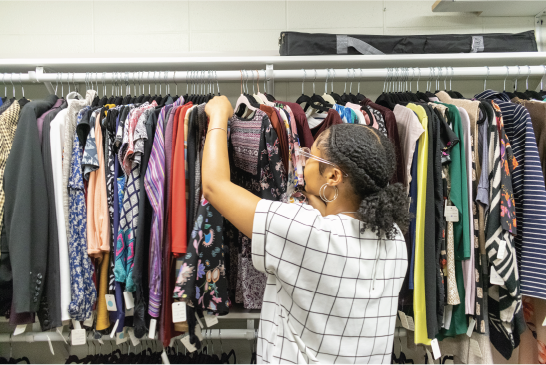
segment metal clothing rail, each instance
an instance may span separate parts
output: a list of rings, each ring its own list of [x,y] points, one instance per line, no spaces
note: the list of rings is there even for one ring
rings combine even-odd
[[[43,68],[39,67],[34,71],[30,71],[26,73],[0,73],[3,83],[11,83],[72,82],[106,83],[117,82],[121,83],[128,82],[152,82],[161,83],[184,82],[203,83],[221,81],[229,81],[254,80],[255,82],[272,79],[280,81],[296,81],[332,78],[339,81],[349,80],[384,80],[389,77],[407,78],[416,81],[419,77],[423,81],[428,78],[436,79],[455,78],[525,78],[529,76],[544,76],[546,72],[546,65],[499,66],[463,67],[427,67],[423,68],[413,67],[374,68],[313,69],[281,70],[274,70],[271,64],[265,69],[253,69],[226,71],[203,70],[199,71],[133,71],[111,72],[88,72],[84,73],[62,72],[44,73]]]
[[[58,332],[26,332],[16,336],[9,334],[0,334],[0,343],[5,342],[25,342],[29,343],[38,342],[46,342],[50,341],[55,342],[69,342],[69,332],[64,332],[63,334],[64,340]],[[207,329],[203,333],[203,337],[207,339],[218,340],[234,340],[238,339],[253,340],[255,339],[255,329]],[[407,337],[407,330],[402,327],[396,327],[394,334],[397,337]],[[101,339],[104,341],[116,341],[116,337],[111,338],[109,335],[103,335]],[[88,341],[98,341],[89,334],[88,335]],[[145,337],[139,340],[153,340]]]

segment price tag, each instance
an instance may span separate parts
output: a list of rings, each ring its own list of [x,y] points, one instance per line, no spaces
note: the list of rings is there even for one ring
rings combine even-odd
[[[218,322],[218,317],[214,315],[205,314],[204,316],[207,327],[211,327],[217,324]]]
[[[402,327],[409,330],[409,326],[407,317],[404,312],[400,311],[398,311],[399,316]]]
[[[202,322],[200,318],[196,312],[195,315],[198,323],[201,327],[202,328],[204,327]]]
[[[72,319],[73,328],[77,330],[81,329],[81,325],[79,321]]]
[[[504,281],[497,272],[494,267],[495,266],[491,266],[490,275],[490,283],[496,285],[504,285]]]
[[[444,308],[444,323],[443,327],[447,330],[449,330],[452,317],[452,310],[453,306],[451,305],[446,305]]]
[[[155,339],[155,334],[156,330],[157,320],[154,318],[152,318],[150,322],[148,337],[150,339]]]
[[[173,302],[172,305],[172,313],[173,323],[177,323],[186,321],[186,303],[184,302]]]
[[[446,221],[454,222],[458,222],[459,220],[459,214],[458,210],[456,206],[446,206],[444,216],[445,214]]]
[[[113,338],[114,338],[114,337],[116,333],[117,328],[119,324],[119,320],[120,319],[116,320],[115,324],[111,332],[110,337]]]
[[[50,351],[52,354],[53,356],[54,354],[54,350],[52,344],[52,343],[49,336],[47,334],[46,337],[47,337],[50,350]]]
[[[124,296],[126,309],[130,309],[134,308],[134,302],[133,293],[131,292],[124,292],[123,294]]]
[[[470,318],[467,332],[466,333],[467,336],[470,337],[471,337],[475,327],[475,324],[476,322],[474,318]]]
[[[134,316],[134,307],[130,309],[125,309],[125,316],[127,317]]]
[[[190,337],[189,335],[184,337],[181,340],[181,342],[186,348],[190,353],[196,351],[196,347],[192,344],[190,342]]]
[[[472,339],[470,339],[470,348],[473,353],[478,357],[482,358],[482,353],[479,344],[476,340]]]
[[[407,316],[408,323],[409,327],[409,330],[414,331],[415,331],[415,326],[413,318],[411,316]]]
[[[203,341],[202,329],[200,325],[198,324],[196,324],[195,329],[195,333],[197,337],[198,337],[200,341]]]
[[[65,338],[64,339],[63,330],[64,326],[61,326],[56,328],[56,332],[60,334],[61,337],[65,343],[66,344],[68,344]]]
[[[120,332],[116,334],[116,345],[117,345],[121,344],[125,342],[129,339],[129,337],[126,332],[124,328],[124,331]]]
[[[170,364],[170,362],[167,355],[165,351],[165,349],[163,349],[163,352],[161,354],[161,358],[163,362],[163,364]]]
[[[27,325],[25,324],[21,324],[23,325],[17,325],[15,329],[13,335],[15,336],[24,333],[26,330]]]
[[[117,311],[116,301],[115,300],[115,296],[112,294],[106,294],[105,296],[107,308],[108,311]]]
[[[441,357],[441,354],[439,346],[438,341],[437,339],[433,339],[431,342],[431,346],[433,351],[433,355],[435,360]]]
[[[425,347],[426,353],[426,355],[428,359],[428,364],[433,364],[434,362],[434,360],[431,353],[430,352],[427,347]]]
[[[94,312],[91,312],[90,317],[86,319],[83,323],[84,326],[88,327],[92,327],[93,325],[94,316]]]
[[[85,345],[86,343],[86,333],[85,329],[75,329],[71,331],[71,344],[72,346],[79,345]]]
[[[497,252],[497,259],[502,259],[505,257],[506,253],[506,242],[505,240],[501,240],[499,243],[499,248]]]
[[[137,338],[136,337],[134,333],[134,329],[133,328],[129,328],[128,331],[129,337],[131,341],[132,345],[136,347],[139,343],[140,345],[140,340]]]

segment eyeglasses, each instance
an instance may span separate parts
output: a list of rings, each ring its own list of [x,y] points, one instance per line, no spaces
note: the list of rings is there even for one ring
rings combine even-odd
[[[295,150],[296,156],[298,156],[302,161],[302,166],[305,166],[308,159],[313,159],[318,161],[332,166],[338,169],[342,172],[345,177],[348,177],[348,174],[343,171],[340,167],[333,163],[319,157],[312,154],[310,148],[306,147],[302,147]]]

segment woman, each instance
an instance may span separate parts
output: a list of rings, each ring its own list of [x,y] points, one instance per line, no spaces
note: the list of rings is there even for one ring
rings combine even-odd
[[[254,266],[268,276],[261,316],[257,352],[258,362],[271,363],[383,363],[391,361],[398,296],[407,268],[406,246],[401,229],[406,229],[409,217],[407,197],[401,184],[387,184],[395,170],[396,163],[393,145],[373,128],[346,124],[333,126],[321,134],[310,150],[299,150],[298,154],[305,162],[304,174],[306,194],[310,205],[281,203],[260,199],[243,188],[231,183],[226,133],[228,120],[234,113],[227,97],[213,98],[206,106],[209,124],[203,157],[202,180],[204,196],[219,212],[247,236],[252,238],[252,257]]]

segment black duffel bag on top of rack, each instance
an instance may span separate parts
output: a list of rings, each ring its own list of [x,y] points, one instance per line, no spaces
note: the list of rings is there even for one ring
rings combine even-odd
[[[502,52],[537,52],[537,47],[534,30],[515,34],[502,33],[476,34],[409,35],[405,36],[365,35],[342,35],[318,33],[281,32],[279,40],[280,56],[323,55],[368,55],[391,54],[415,54],[448,53]]]

